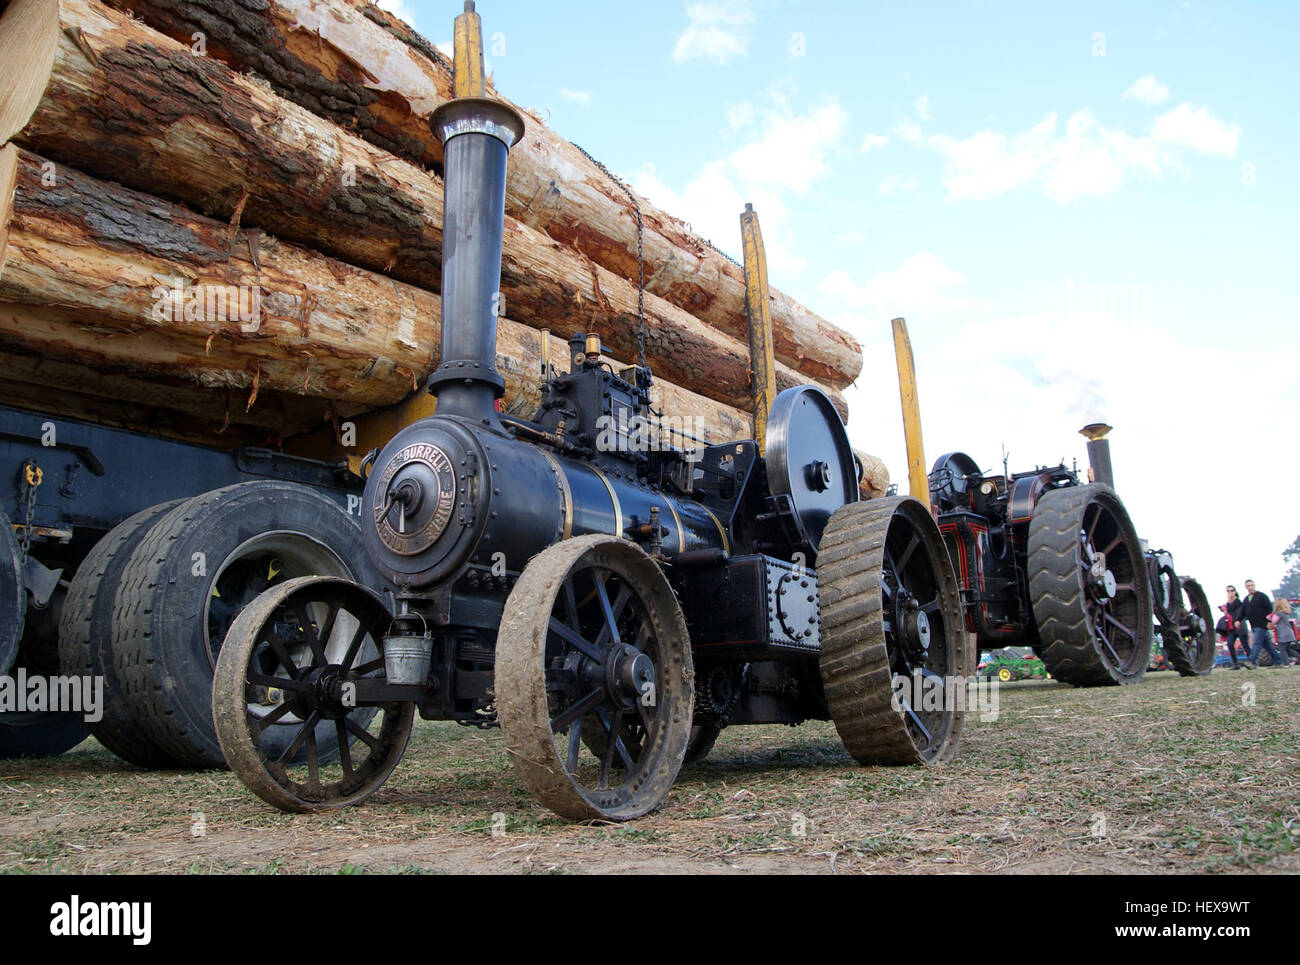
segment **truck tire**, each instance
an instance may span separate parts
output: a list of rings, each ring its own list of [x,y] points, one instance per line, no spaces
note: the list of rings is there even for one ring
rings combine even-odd
[[[4,513],[0,513],[0,595],[0,674],[8,673],[16,658],[24,627],[26,612],[26,597],[25,584],[20,558],[20,548],[9,520]]]
[[[115,598],[111,655],[126,709],[143,732],[165,753],[188,766],[225,767],[212,716],[211,694],[216,656],[238,612],[266,588],[299,576],[338,576],[376,588],[383,586],[365,554],[360,528],[331,498],[306,486],[282,481],[263,480],[233,485],[189,499],[168,512],[149,530],[124,567]],[[319,752],[323,760],[338,752],[336,739],[323,733]]]
[[[80,714],[69,712],[46,712],[11,712],[0,714],[0,759],[25,758],[38,758],[59,755],[81,743],[87,736],[86,726]]]
[[[68,590],[59,625],[59,660],[62,673],[80,676],[103,676],[106,690],[101,720],[88,724],[90,732],[102,745],[127,762],[149,769],[174,767],[181,763],[159,748],[135,722],[124,704],[109,654],[116,592],[123,571],[133,552],[157,521],[184,500],[174,500],[144,509],[120,523],[100,540],[80,564]]]
[[[1153,602],[1142,545],[1123,505],[1114,491],[1102,483],[1052,490],[1041,496],[1030,522],[1028,536],[1028,581],[1032,609],[1039,633],[1039,653],[1051,677],[1075,686],[1131,685],[1141,680],[1149,665]]]

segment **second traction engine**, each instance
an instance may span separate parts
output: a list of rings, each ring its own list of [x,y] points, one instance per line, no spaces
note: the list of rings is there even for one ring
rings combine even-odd
[[[461,97],[439,106],[430,123],[445,146],[441,361],[427,382],[437,413],[403,428],[369,462],[361,519],[367,553],[393,589],[387,599],[345,579],[307,578],[275,586],[243,611],[222,648],[214,691],[215,718],[227,761],[252,790],[283,810],[316,810],[358,802],[380,787],[402,756],[414,715],[502,729],[510,757],[528,788],[551,809],[569,818],[627,820],[659,806],[686,760],[703,756],[726,725],[832,719],[850,753],[860,762],[937,763],[955,754],[962,716],[950,700],[924,706],[898,691],[896,680],[927,677],[948,681],[969,668],[958,590],[937,526],[926,507],[911,498],[858,501],[858,467],[834,404],[814,386],[786,389],[771,404],[764,453],[750,438],[688,449],[667,445],[651,403],[652,372],[644,364],[613,371],[595,334],[573,335],[567,374],[548,373],[539,408],[529,421],[501,414],[495,404],[505,388],[494,362],[507,156],[526,128],[514,109],[487,98]],[[316,752],[328,734],[340,751],[332,760]]]

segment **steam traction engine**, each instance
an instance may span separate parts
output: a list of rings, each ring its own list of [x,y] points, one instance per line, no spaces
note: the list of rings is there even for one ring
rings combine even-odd
[[[507,417],[494,410],[504,384],[494,366],[506,155],[524,133],[524,121],[509,107],[484,98],[458,98],[439,107],[430,122],[446,146],[441,362],[429,380],[438,413],[402,429],[371,462],[362,505],[366,550],[395,591],[388,599],[352,581],[334,578],[295,579],[264,592],[238,616],[221,651],[213,690],[215,722],[228,763],[257,795],[287,811],[311,811],[359,802],[385,782],[403,754],[414,716],[502,728],[510,757],[526,785],[550,808],[571,819],[629,819],[649,812],[666,796],[688,752],[704,754],[722,726],[831,718],[850,753],[863,763],[940,762],[956,753],[962,714],[949,703],[921,706],[895,696],[895,677],[950,677],[968,669],[957,584],[929,508],[911,498],[858,501],[857,468],[840,419],[826,395],[811,386],[786,389],[771,405],[765,454],[750,439],[685,452],[644,442],[635,428],[651,422],[648,367],[611,371],[594,336],[574,336],[569,373],[550,378],[533,421]],[[316,753],[325,743],[341,749],[336,760]]]
[[[1075,470],[1062,465],[1013,474],[982,472],[971,457],[958,451],[939,456],[928,475],[931,498],[961,586],[968,629],[977,635],[979,649],[1028,644],[1039,655],[1051,676],[1079,687],[1139,682],[1148,668],[1154,625],[1172,663],[1184,674],[1208,672],[1213,660],[1213,639],[1208,602],[1196,581],[1178,579],[1168,554],[1147,552],[1114,489],[1106,434],[1110,426],[1085,427],[1092,467],[1086,484]]]

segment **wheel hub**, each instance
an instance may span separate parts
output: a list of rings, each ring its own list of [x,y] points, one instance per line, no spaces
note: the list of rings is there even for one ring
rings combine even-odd
[[[626,707],[632,707],[645,692],[653,693],[655,674],[653,663],[649,656],[629,645],[613,648],[605,663],[607,685],[610,693],[616,701]],[[650,690],[645,690],[648,683]]]
[[[311,686],[311,691],[283,690],[283,701],[289,705],[291,711],[302,720],[314,711],[323,718],[331,720],[345,717],[351,709],[343,701],[345,674],[337,664],[313,669],[305,679]]]
[[[1107,566],[1106,555],[1102,552],[1097,552],[1092,555],[1092,561],[1089,568],[1088,578],[1098,598],[1107,600],[1115,597],[1118,588],[1116,579],[1113,573]]]

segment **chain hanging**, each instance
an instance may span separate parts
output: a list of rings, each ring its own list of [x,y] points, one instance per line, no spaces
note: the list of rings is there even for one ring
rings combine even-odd
[[[638,293],[637,305],[638,323],[637,333],[638,353],[638,365],[644,368],[647,364],[645,348],[646,342],[646,329],[644,309],[643,222],[643,218],[638,199],[635,194],[627,184],[615,175],[600,161],[594,157],[579,145],[572,145],[626,193],[634,208],[637,230],[637,271]]]

